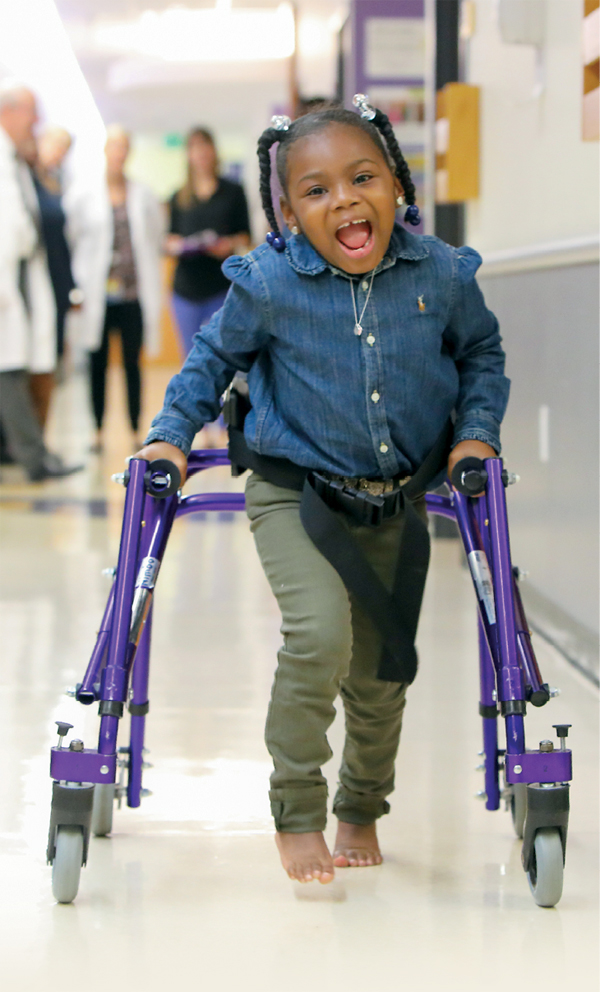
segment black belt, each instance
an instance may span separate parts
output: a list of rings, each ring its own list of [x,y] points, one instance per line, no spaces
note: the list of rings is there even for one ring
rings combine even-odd
[[[301,491],[300,517],[305,530],[317,548],[337,571],[349,592],[355,597],[380,633],[384,644],[377,677],[387,681],[412,683],[416,675],[418,663],[415,640],[430,555],[429,530],[412,503],[423,496],[428,486],[446,465],[452,436],[452,424],[449,419],[432,449],[421,466],[405,484],[381,496],[349,487],[320,473],[296,465],[288,460],[259,455],[248,447],[240,426],[229,426],[229,456],[236,475],[249,468],[276,486]],[[405,512],[405,523],[402,534],[394,583],[391,592],[385,587],[336,511],[343,511],[359,524],[377,526],[401,512]]]

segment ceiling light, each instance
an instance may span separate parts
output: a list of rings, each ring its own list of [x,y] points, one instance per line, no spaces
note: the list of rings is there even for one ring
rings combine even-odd
[[[295,32],[293,11],[290,3],[282,3],[276,8],[253,8],[231,9],[228,0],[220,0],[215,8],[205,9],[172,8],[161,12],[147,10],[134,21],[107,22],[95,24],[93,31],[94,47],[124,53],[135,53],[170,62],[206,62],[249,61],[283,59],[292,55],[295,48]]]

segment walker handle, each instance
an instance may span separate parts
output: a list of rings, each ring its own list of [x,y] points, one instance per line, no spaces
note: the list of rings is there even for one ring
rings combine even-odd
[[[157,499],[163,499],[172,496],[178,491],[181,486],[181,475],[177,466],[172,462],[166,459],[156,459],[149,463],[148,469],[144,475],[144,485],[147,493]]]
[[[477,496],[484,492],[488,479],[488,474],[484,466],[484,462],[476,457],[469,456],[462,459],[454,466],[451,477],[452,486],[465,496]]]

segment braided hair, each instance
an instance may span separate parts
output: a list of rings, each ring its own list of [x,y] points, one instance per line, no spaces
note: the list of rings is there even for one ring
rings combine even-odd
[[[268,243],[278,251],[285,250],[285,241],[281,234],[274,208],[271,187],[271,147],[277,143],[276,164],[277,175],[283,191],[287,194],[287,160],[290,148],[298,140],[334,124],[339,124],[358,128],[367,133],[387,162],[392,173],[400,180],[408,207],[404,217],[405,221],[415,226],[420,223],[419,210],[415,203],[416,195],[409,168],[399,146],[389,119],[382,111],[373,108],[372,121],[338,105],[333,104],[316,112],[307,114],[291,123],[285,118],[274,118],[280,127],[268,127],[259,138],[257,150],[260,169],[260,191],[263,208],[271,229],[267,237]]]

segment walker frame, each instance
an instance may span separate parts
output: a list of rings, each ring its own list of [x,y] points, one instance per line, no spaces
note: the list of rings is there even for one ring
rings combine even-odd
[[[77,739],[63,746],[71,725],[58,721],[59,742],[51,750],[50,773],[54,782],[47,857],[53,868],[53,892],[59,902],[71,902],[77,895],[81,866],[87,862],[90,834],[110,834],[114,799],[137,808],[143,799],[144,740],[148,698],[153,592],[171,528],[177,518],[196,512],[244,510],[244,493],[208,493],[183,495],[177,490],[178,474],[172,463],[132,459],[126,472],[115,478],[127,487],[117,568],[98,635],[85,675],[71,694],[84,706],[99,702],[100,724],[98,747],[89,750]],[[555,725],[561,746],[556,749],[551,741],[542,741],[538,749],[526,749],[524,722],[527,703],[543,706],[554,692],[544,683],[534,653],[518,586],[519,570],[512,566],[504,487],[515,478],[507,476],[500,458],[483,462],[487,479],[482,496],[468,496],[449,484],[450,495],[426,494],[427,511],[456,521],[468,561],[478,605],[480,695],[479,707],[483,726],[482,767],[485,785],[480,794],[488,810],[498,810],[503,799],[511,810],[516,834],[523,837],[522,860],[535,901],[542,906],[554,906],[561,897],[567,834],[572,755],[566,744],[569,725]],[[188,477],[210,468],[229,464],[226,450],[199,450],[189,453]],[[119,724],[126,706],[131,715],[129,745],[117,748]],[[498,748],[498,715],[505,720],[506,748]]]

